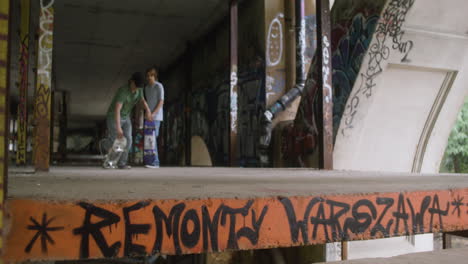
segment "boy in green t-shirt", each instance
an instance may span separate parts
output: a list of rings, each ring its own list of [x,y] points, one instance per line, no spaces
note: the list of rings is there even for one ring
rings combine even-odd
[[[130,169],[131,167],[127,164],[128,158],[128,154],[132,144],[132,126],[130,117],[133,107],[139,102],[143,104],[146,112],[146,117],[148,120],[152,120],[151,112],[148,105],[144,99],[142,87],[144,86],[144,78],[143,74],[139,72],[135,72],[131,77],[127,85],[120,87],[113,99],[111,104],[108,109],[106,121],[108,130],[108,135],[110,146],[106,146],[106,150],[110,149],[115,139],[125,137],[127,141],[126,149],[122,154],[117,164],[119,169]]]

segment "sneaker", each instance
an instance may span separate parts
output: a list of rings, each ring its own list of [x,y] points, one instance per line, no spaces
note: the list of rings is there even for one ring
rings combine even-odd
[[[118,165],[118,169],[131,169],[131,166],[127,165]]]
[[[159,168],[159,165],[145,165],[146,168],[149,168],[154,169]]]

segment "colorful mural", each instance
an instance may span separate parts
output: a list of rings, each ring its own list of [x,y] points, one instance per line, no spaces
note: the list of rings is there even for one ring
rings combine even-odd
[[[378,1],[361,1],[357,2],[345,1],[336,1],[331,14],[331,22],[332,26],[331,33],[331,43],[333,75],[333,117],[334,135],[336,135],[345,107],[347,101],[358,75],[365,53],[368,49],[371,41],[381,13],[385,5],[385,0]],[[315,80],[317,80],[316,62],[314,58],[307,79],[305,91],[294,123],[291,127],[287,127],[282,135],[282,139],[285,159],[289,161],[288,165],[295,166],[300,166],[299,162],[301,155],[310,154],[316,149],[318,141],[318,130],[316,122],[316,116],[318,104],[317,92],[318,86]]]

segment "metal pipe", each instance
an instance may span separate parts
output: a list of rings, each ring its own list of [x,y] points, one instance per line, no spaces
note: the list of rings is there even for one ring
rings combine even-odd
[[[259,150],[260,162],[262,166],[269,164],[267,150],[271,142],[272,126],[272,120],[278,113],[284,111],[298,96],[302,95],[305,86],[306,78],[305,52],[306,48],[305,7],[305,0],[295,0],[295,26],[296,32],[295,36],[296,40],[296,83],[292,89],[290,90],[277,101],[262,115],[261,126],[263,130],[259,140]]]

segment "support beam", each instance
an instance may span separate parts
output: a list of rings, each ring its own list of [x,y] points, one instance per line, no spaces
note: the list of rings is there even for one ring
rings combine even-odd
[[[468,175],[416,175],[412,174],[323,171],[304,169],[277,169],[273,170],[216,168],[162,168],[156,172],[143,169],[133,169],[131,180],[126,172],[77,167],[53,168],[49,173],[38,173],[26,176],[15,172],[10,179],[9,198],[6,205],[9,227],[5,239],[8,246],[5,257],[7,261],[42,260],[138,256],[159,252],[170,255],[177,254],[206,253],[240,249],[244,250],[324,244],[331,241],[371,239],[437,232],[450,232],[468,229],[468,212],[464,201],[468,200]],[[307,249],[297,254],[313,256],[312,252]],[[48,235],[55,243],[46,239]]]
[[[60,129],[59,136],[59,155],[62,162],[65,162],[67,157],[66,158],[67,150],[67,142],[66,144],[68,121],[68,108],[69,92],[67,91],[61,91],[61,103],[60,110],[59,125]]]
[[[45,171],[49,170],[50,163],[51,125],[51,91],[52,69],[53,32],[54,18],[54,10],[53,8],[54,0],[40,0],[40,7],[39,32],[38,48],[37,81],[35,95],[35,119],[36,121],[34,147],[34,163],[36,171]]]
[[[30,36],[29,32],[30,16],[30,0],[20,0],[20,40],[19,63],[19,93],[18,116],[17,144],[16,161],[16,165],[26,165],[27,139],[28,116],[27,109],[28,105],[27,101],[28,95],[28,83],[29,61],[29,50]]]
[[[9,66],[10,42],[9,34],[11,30],[10,18],[11,8],[9,0],[0,1],[0,236],[3,236],[3,219],[4,215],[3,211],[4,207],[4,200],[6,196],[7,177],[8,155],[8,117],[7,113],[8,109],[8,103],[9,71]],[[0,239],[0,254],[4,253],[3,252],[4,239]]]
[[[229,154],[229,166],[238,166],[238,148],[237,144],[238,140],[238,0],[230,0],[230,102],[230,119]]]
[[[320,169],[333,170],[333,111],[332,78],[331,46],[330,29],[331,28],[330,15],[329,0],[316,0],[317,14],[317,61],[318,73],[319,100],[320,104],[319,109],[318,122],[320,138]]]

